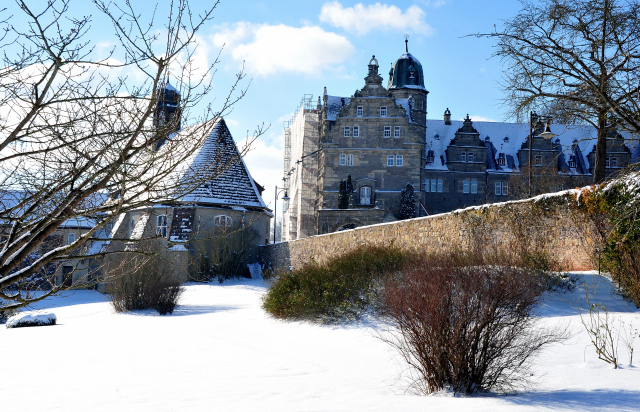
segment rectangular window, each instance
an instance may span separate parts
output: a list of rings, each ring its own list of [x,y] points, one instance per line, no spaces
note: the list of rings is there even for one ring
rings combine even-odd
[[[384,132],[383,136],[386,138],[392,137],[391,136],[391,127],[389,126],[384,126]]]
[[[618,165],[618,161],[617,157],[613,157],[612,159],[611,157],[611,167],[617,167]]]
[[[230,227],[232,223],[232,221],[231,217],[223,215],[219,215],[214,217],[214,226],[221,227]]]
[[[443,191],[443,179],[438,179],[437,182],[437,192],[442,193]]]
[[[470,179],[469,181],[468,179],[463,181],[463,193],[469,193],[470,191]]]
[[[606,158],[606,162],[605,167],[610,167],[610,158]]]
[[[371,188],[367,186],[363,186],[360,190],[360,204],[363,205],[370,205],[371,203]]]
[[[395,126],[394,129],[394,138],[398,138],[400,137],[401,127],[399,126]]]
[[[437,180],[435,179],[431,179],[431,185],[430,183],[431,191],[432,192],[437,192]]]
[[[72,244],[75,240],[75,234],[73,233],[69,233],[68,236],[68,243],[67,243],[68,245]]]
[[[388,155],[387,158],[387,166],[394,166],[394,162],[395,156],[393,155]]]
[[[396,158],[396,166],[403,166],[403,155],[397,155]]]
[[[502,185],[502,195],[508,195],[508,182],[503,182]]]
[[[347,155],[347,166],[353,166],[353,155]]]
[[[350,135],[350,128],[347,126],[345,126],[344,129],[344,137],[349,137]]]
[[[339,165],[342,165],[340,166],[346,165],[346,155],[342,154],[340,154],[339,159]]]
[[[354,126],[353,129],[353,137],[359,137],[359,126]]]
[[[501,195],[502,191],[501,186],[501,182],[495,182],[495,192],[494,190],[495,195]]]
[[[474,180],[471,180],[471,193],[473,194],[477,194],[478,192],[478,183],[476,179],[472,179]]]
[[[542,161],[542,155],[536,155],[535,158],[535,166],[542,166],[543,162]]]
[[[380,117],[386,117],[387,115],[387,107],[380,107]]]
[[[157,236],[166,237],[167,235],[167,219],[166,215],[160,215],[158,216],[157,217],[156,234]]]
[[[358,106],[357,109],[357,113],[355,114],[359,117],[362,117],[363,115],[363,108],[362,106]]]
[[[463,151],[460,155],[461,162],[466,162],[466,153],[464,152]]]
[[[467,157],[467,161],[469,162],[473,162],[474,160],[474,154],[472,153],[468,153]]]

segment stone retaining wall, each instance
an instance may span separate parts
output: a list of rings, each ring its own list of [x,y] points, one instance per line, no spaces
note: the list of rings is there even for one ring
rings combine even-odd
[[[261,247],[261,258],[266,268],[291,270],[298,268],[312,259],[320,263],[333,256],[341,254],[361,245],[393,245],[403,249],[434,252],[448,248],[469,249],[475,247],[486,247],[491,244],[509,248],[524,244],[528,247],[544,250],[562,262],[567,270],[588,270],[594,267],[591,257],[598,244],[594,229],[589,221],[583,218],[575,206],[573,193],[568,191],[554,196],[542,196],[526,201],[516,201],[459,210],[450,213],[364,227]]]

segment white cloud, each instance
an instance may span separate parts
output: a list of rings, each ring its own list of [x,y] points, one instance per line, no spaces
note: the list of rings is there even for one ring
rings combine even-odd
[[[287,114],[286,114],[280,117],[277,121],[280,122],[290,121],[294,116],[294,113],[292,112]]]
[[[355,48],[345,37],[334,33],[328,32],[317,26],[306,26],[298,28],[284,25],[255,24],[243,22],[239,22],[230,27],[224,29],[211,37],[215,47],[225,46],[230,52],[234,60],[245,63],[247,71],[256,75],[263,76],[284,72],[311,75],[317,75],[326,70],[333,70],[353,55]]]
[[[240,123],[237,121],[230,118],[225,117],[225,122],[229,125],[227,126],[238,127],[240,126]]]
[[[329,3],[324,3],[319,17],[321,21],[354,33],[361,35],[365,34],[372,30],[385,29],[397,30],[421,33],[428,36],[434,32],[433,28],[424,21],[425,12],[419,6],[413,5],[407,8],[404,13],[401,9],[396,6],[378,3],[366,6],[360,3],[352,7],[345,8],[337,0]]]
[[[283,173],[283,149],[274,146],[270,146],[261,138],[251,144],[251,149],[244,158],[244,160],[253,178],[266,189],[263,194],[263,198],[266,204],[272,209],[275,195],[274,190],[275,185],[281,186]],[[238,147],[243,147],[244,140],[238,143]],[[283,135],[280,135],[280,141]]]

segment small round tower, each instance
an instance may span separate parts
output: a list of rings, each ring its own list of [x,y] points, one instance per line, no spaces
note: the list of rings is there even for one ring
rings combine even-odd
[[[422,124],[426,124],[427,104],[427,94],[429,93],[424,84],[424,77],[422,65],[412,54],[408,52],[408,37],[405,40],[405,52],[392,66],[389,75],[388,89],[395,98],[402,99],[408,99],[412,97],[414,101],[412,109],[415,119]]]

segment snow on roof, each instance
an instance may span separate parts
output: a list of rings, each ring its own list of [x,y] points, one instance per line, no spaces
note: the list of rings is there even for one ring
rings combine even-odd
[[[347,97],[331,96],[327,96],[327,120],[334,121],[336,120],[338,114],[340,109],[345,106],[350,104],[351,99]]]
[[[529,124],[516,123],[483,122],[473,122],[473,127],[478,131],[480,140],[490,142],[495,148],[496,156],[500,153],[504,153],[506,158],[510,157],[514,160],[497,169],[506,172],[519,168],[517,153],[525,143],[529,134]],[[597,138],[597,132],[595,128],[588,126],[576,126],[551,124],[551,131],[559,135],[552,140],[560,145],[559,153],[564,155],[567,160],[571,154],[581,157],[578,161],[586,170],[582,171],[573,168],[565,173],[573,173],[588,172],[589,164],[587,156],[593,149]],[[427,120],[426,139],[426,150],[433,150],[435,159],[434,163],[427,164],[426,169],[433,170],[447,170],[445,151],[458,130],[463,126],[463,121],[451,121],[451,125],[445,125],[444,120]]]
[[[167,81],[166,86],[165,84],[164,88],[169,91],[173,91],[177,93],[177,91],[175,87],[173,86]]]
[[[216,123],[202,147],[186,160],[182,169],[182,180],[198,181],[203,180],[201,184],[189,194],[174,200],[183,202],[196,203],[210,203],[228,205],[256,207],[266,207],[248,170],[240,154],[228,128],[221,117]],[[223,172],[212,178],[205,181],[207,175],[211,174],[218,167],[224,168]]]

